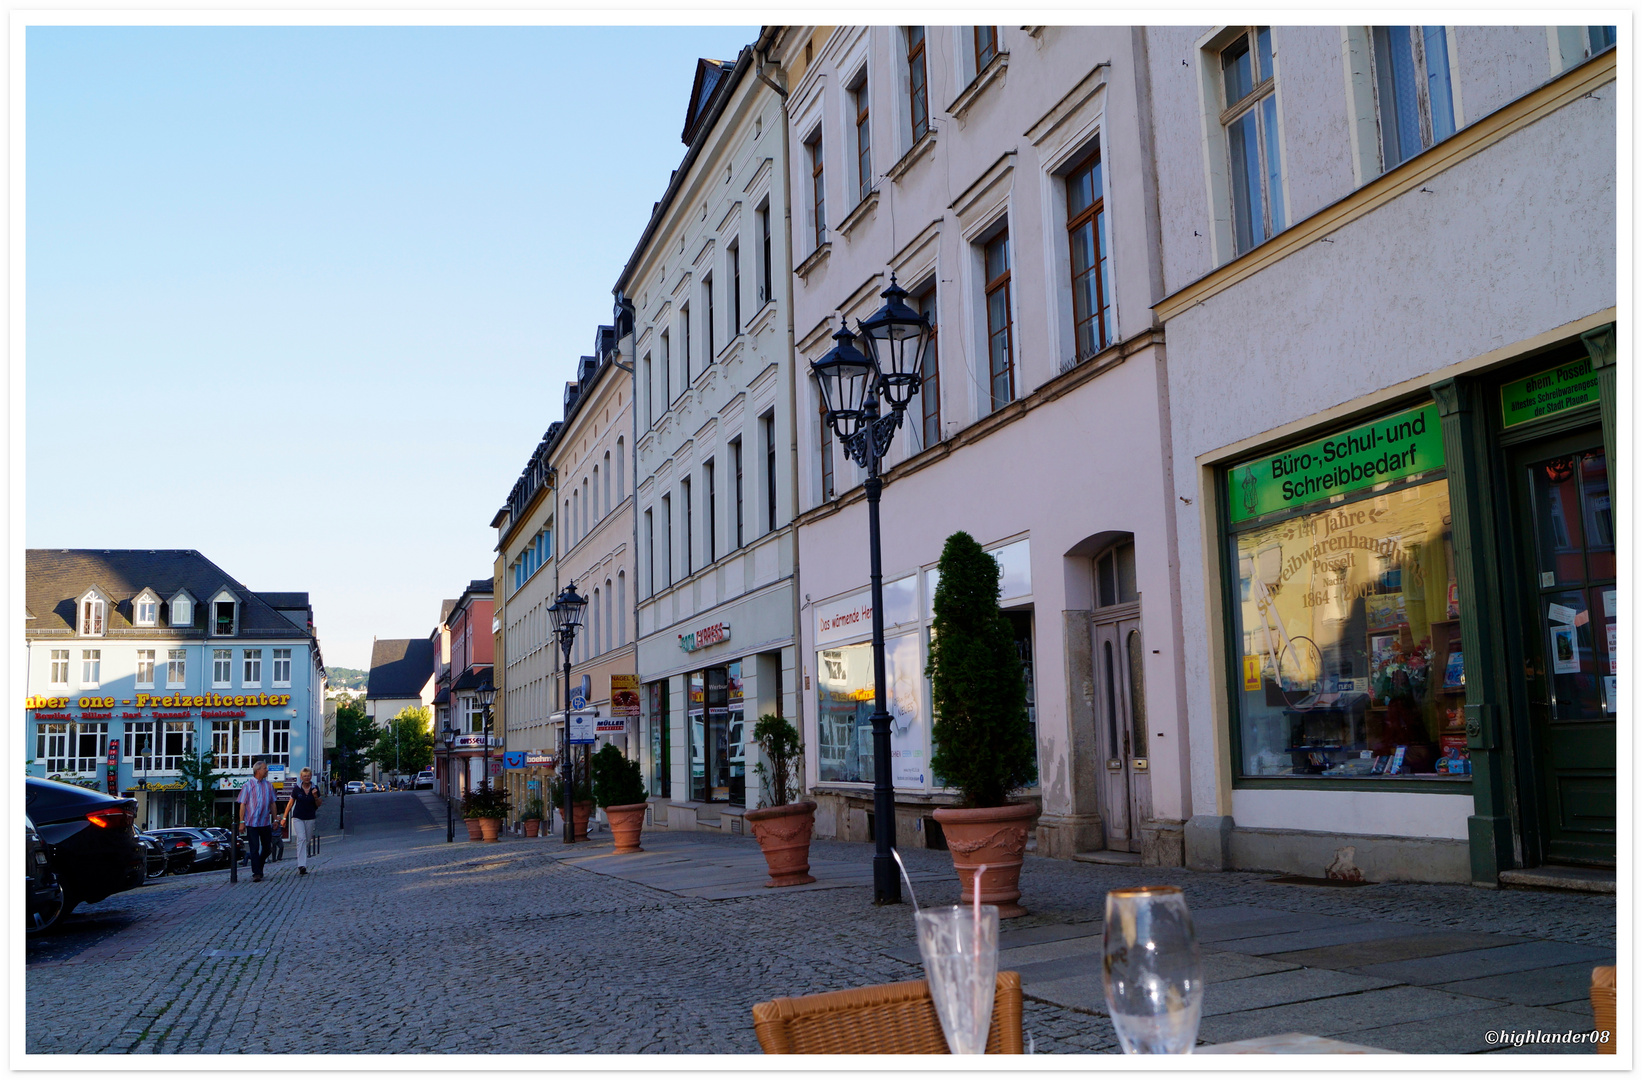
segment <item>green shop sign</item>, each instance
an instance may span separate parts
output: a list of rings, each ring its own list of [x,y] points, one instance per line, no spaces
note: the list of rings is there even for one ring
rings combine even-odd
[[[1505,385],[1501,390],[1503,427],[1507,428],[1552,415],[1571,408],[1599,400],[1599,380],[1589,357],[1581,360],[1549,369]]]
[[[1341,495],[1443,467],[1445,460],[1440,421],[1434,403],[1387,417],[1350,430],[1234,466],[1227,473],[1229,518],[1234,523],[1301,506],[1322,498]]]

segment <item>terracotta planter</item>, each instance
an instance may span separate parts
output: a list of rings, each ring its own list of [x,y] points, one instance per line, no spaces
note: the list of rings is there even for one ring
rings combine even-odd
[[[605,812],[614,841],[614,854],[620,854],[641,852],[640,839],[645,815],[649,805],[646,801],[636,804],[605,807]]]
[[[816,807],[814,802],[805,801],[797,803],[748,811],[743,819],[752,829],[767,862],[770,880],[765,887],[781,887],[815,882],[810,874],[808,857]]]
[[[594,803],[590,801],[578,801],[573,804],[573,816],[574,838],[577,842],[586,841],[588,836],[588,823],[594,808]]]
[[[486,842],[499,842],[502,822],[500,818],[486,817],[478,819],[481,829],[482,838]]]
[[[941,826],[962,885],[961,905],[972,904],[975,869],[983,864],[987,867],[980,895],[981,903],[998,905],[1000,918],[1013,918],[1028,914],[1020,904],[1019,879],[1029,828],[1039,813],[1038,807],[1030,802],[999,807],[935,809],[933,816]]]
[[[474,818],[465,818],[464,823],[468,831],[470,841],[479,841],[483,839],[481,824],[480,819]]]
[[[541,824],[541,820],[532,818],[533,819],[524,819],[522,823],[525,837],[530,838],[534,838],[538,837]]]

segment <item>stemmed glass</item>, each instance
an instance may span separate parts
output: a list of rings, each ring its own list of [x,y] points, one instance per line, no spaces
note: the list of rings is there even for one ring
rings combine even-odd
[[[1200,954],[1184,896],[1179,888],[1164,886],[1119,889],[1108,892],[1105,911],[1103,982],[1111,1019],[1125,1054],[1185,1054],[1193,1051],[1201,1016],[1203,981]]]
[[[995,905],[941,907],[919,911],[915,915],[919,947],[934,1004],[951,1054],[984,1054],[992,1018],[998,955],[999,912]]]

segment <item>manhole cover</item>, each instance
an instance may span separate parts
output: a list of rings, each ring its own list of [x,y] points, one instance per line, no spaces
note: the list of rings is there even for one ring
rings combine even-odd
[[[266,954],[267,949],[259,949],[236,951],[218,949],[207,951],[203,955],[208,958],[233,958],[258,957]]]
[[[1333,888],[1349,888],[1365,886],[1375,883],[1359,880],[1343,880],[1324,877],[1311,877],[1296,875],[1286,875],[1269,879],[1270,883]]]

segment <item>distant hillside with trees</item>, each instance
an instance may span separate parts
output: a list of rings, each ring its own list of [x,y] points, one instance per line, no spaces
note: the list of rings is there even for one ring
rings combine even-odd
[[[343,667],[327,665],[326,670],[329,680],[330,687],[334,690],[342,689],[358,691],[365,691],[368,680],[368,671]]]

